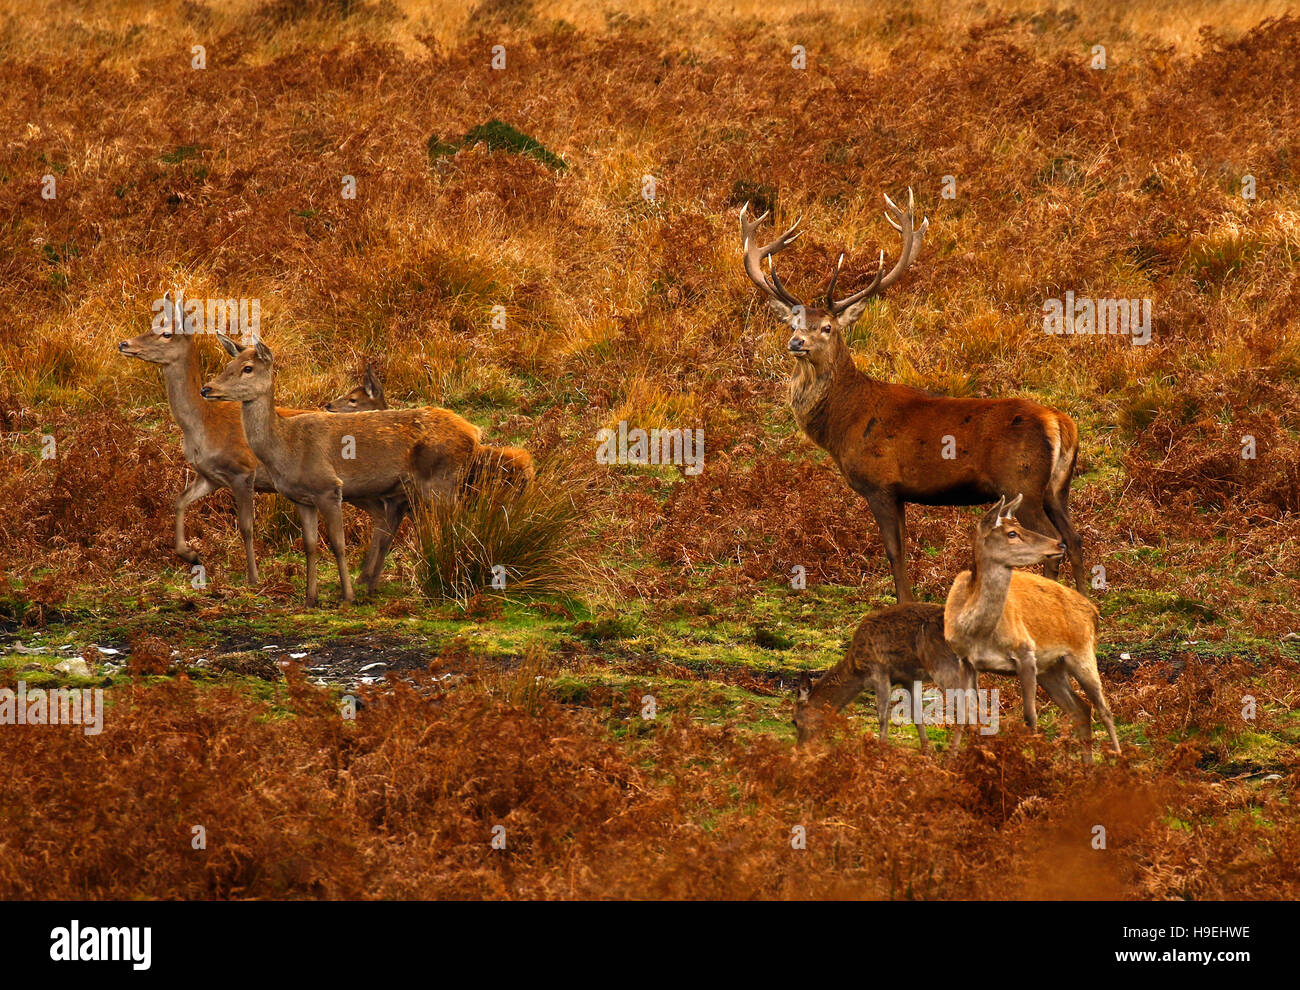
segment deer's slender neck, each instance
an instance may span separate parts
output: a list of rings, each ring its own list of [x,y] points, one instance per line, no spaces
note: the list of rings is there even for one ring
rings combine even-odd
[[[789,400],[792,411],[801,429],[818,445],[831,452],[838,435],[831,421],[834,394],[866,378],[857,368],[847,347],[841,346],[827,363],[819,367],[808,361],[797,361],[793,370],[789,385]]]
[[[977,538],[973,544],[973,557],[971,569],[970,589],[963,613],[962,622],[968,635],[978,636],[990,634],[999,623],[1004,611],[1012,574],[1010,566],[980,560],[980,546]]]
[[[196,348],[191,343],[186,352],[184,359],[164,366],[163,371],[171,412],[187,440],[201,444],[204,437],[207,402],[200,393],[202,375]]]
[[[276,410],[272,390],[268,391],[257,398],[241,402],[241,417],[247,442],[255,455],[274,473],[279,473],[282,466],[285,447],[281,418]]]

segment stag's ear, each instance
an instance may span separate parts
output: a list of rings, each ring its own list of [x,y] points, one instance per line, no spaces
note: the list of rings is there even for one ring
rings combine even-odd
[[[836,317],[836,323],[843,332],[850,329],[860,318],[870,303],[870,296],[850,306]]]
[[[217,337],[219,342],[228,354],[232,357],[236,357],[241,353],[241,349],[238,343],[226,335],[221,333],[217,333]]]
[[[383,401],[384,394],[382,386],[378,379],[373,363],[367,363],[364,376],[363,385],[364,390],[367,396],[374,400]]]
[[[273,355],[269,348],[259,339],[255,343],[255,351],[259,359],[269,364],[273,362]]]
[[[796,691],[796,701],[801,704],[806,703],[809,699],[812,688],[812,680],[809,672],[805,670],[801,674]]]
[[[1020,505],[1023,500],[1023,494],[1018,494],[1012,501],[1008,502],[1003,506],[1002,517],[1009,518],[1013,516],[1015,511]]]

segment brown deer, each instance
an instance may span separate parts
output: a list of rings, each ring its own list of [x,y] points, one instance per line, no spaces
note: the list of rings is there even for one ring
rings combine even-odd
[[[798,744],[803,744],[820,731],[827,713],[841,709],[859,694],[869,680],[873,686],[881,741],[888,741],[890,689],[894,684],[913,692],[918,682],[932,681],[945,691],[975,691],[978,677],[974,669],[951,650],[943,637],[944,608],[936,604],[915,603],[892,606],[864,616],[843,659],[813,683],[805,670],[797,687],[794,720]],[[923,721],[915,721],[922,751],[929,753],[929,741]],[[955,725],[950,749],[954,752],[960,743],[964,726],[960,720]],[[974,694],[966,694],[966,702],[974,703]]]
[[[449,410],[433,408],[372,411],[342,417],[322,411],[284,417],[273,404],[273,354],[261,340],[245,348],[223,334],[217,337],[234,360],[200,390],[204,399],[240,402],[241,421],[250,446],[264,465],[275,489],[296,504],[303,531],[307,566],[306,604],[313,607],[317,601],[316,549],[319,523],[323,518],[327,539],[338,565],[343,602],[354,600],[347,564],[342,502],[386,506],[390,514],[382,526],[377,522],[363,574],[372,590],[388,548],[412,497],[427,499],[454,499],[478,463],[496,463],[494,450],[480,445],[480,429]]]
[[[527,451],[516,447],[495,447],[483,445],[479,447],[462,480],[461,492],[483,488],[493,478],[510,490],[519,491],[536,477],[531,455]],[[388,409],[385,393],[373,363],[367,362],[362,384],[325,405],[325,410],[334,413],[353,413]],[[374,515],[376,508],[383,516],[383,524],[377,531],[380,541],[374,559],[368,550],[361,580],[373,590],[367,579],[375,559],[385,559],[397,531],[410,508],[405,499],[394,502],[385,502],[371,510]],[[379,574],[373,573],[372,579],[377,580]]]
[[[348,413],[389,409],[382,385],[375,370],[373,363],[367,362],[362,384],[341,396],[327,403],[324,407],[326,411],[336,413]]]
[[[944,611],[944,635],[955,653],[967,660],[979,671],[1016,674],[1021,682],[1025,721],[1032,730],[1037,727],[1036,686],[1040,682],[1051,698],[1073,719],[1088,762],[1092,759],[1091,701],[1107,730],[1116,755],[1120,749],[1114,721],[1103,692],[1095,655],[1100,612],[1086,596],[1046,578],[1014,569],[1064,555],[1065,546],[1058,538],[1031,531],[1013,515],[1023,500],[1019,494],[1009,502],[1002,499],[981,518],[972,534],[972,568],[959,574],[950,589]],[[1087,696],[1087,701],[1072,691],[1068,676],[1072,676]]]
[[[906,211],[885,196],[887,220],[902,234],[902,250],[896,263],[886,274],[882,250],[874,277],[864,288],[842,299],[835,299],[836,282],[845,257],[841,253],[822,306],[806,306],[785,289],[770,260],[799,237],[796,224],[770,244],[760,245],[754,234],[767,214],[750,221],[747,203],[740,213],[745,272],[793,331],[787,347],[794,360],[788,397],[795,419],[808,438],[828,452],[850,487],[864,497],[878,524],[900,603],[914,600],[906,566],[906,505],[979,505],[1022,491],[1026,496],[1022,515],[1030,524],[1059,533],[1066,541],[1076,589],[1085,588],[1081,543],[1071,523],[1068,507],[1069,488],[1078,452],[1077,429],[1069,415],[1024,399],[984,399],[935,396],[919,389],[872,379],[857,368],[842,334],[859,319],[871,299],[897,282],[918,254],[929,220],[916,229],[911,191]],[[1044,572],[1055,579],[1059,562],[1049,561]],[[761,269],[766,258],[771,278]]]
[[[189,564],[199,563],[199,555],[186,540],[185,515],[189,504],[213,492],[227,488],[235,495],[238,523],[246,553],[246,579],[252,585],[259,581],[253,538],[254,493],[275,491],[247,443],[237,407],[204,402],[200,394],[201,369],[193,328],[185,323],[180,307],[168,292],[164,297],[162,326],[118,343],[118,353],[161,366],[172,415],[182,432],[184,456],[197,475],[175,501],[175,553]],[[295,415],[301,410],[284,410],[280,414]]]

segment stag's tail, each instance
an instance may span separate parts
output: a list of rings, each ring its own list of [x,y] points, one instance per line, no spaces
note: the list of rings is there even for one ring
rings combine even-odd
[[[474,452],[464,479],[464,488],[468,490],[480,490],[495,484],[521,491],[535,478],[535,470],[531,455],[525,449],[514,447],[498,447],[482,445]]]

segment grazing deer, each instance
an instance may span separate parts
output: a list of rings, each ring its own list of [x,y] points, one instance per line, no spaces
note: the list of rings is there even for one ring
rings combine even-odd
[[[1033,730],[1037,727],[1036,686],[1040,682],[1051,698],[1073,719],[1088,762],[1092,759],[1091,701],[1106,728],[1116,755],[1120,749],[1114,722],[1102,689],[1095,652],[1100,612],[1087,597],[1054,581],[1012,568],[1030,566],[1065,553],[1065,546],[1059,539],[1029,530],[1013,515],[1023,500],[1020,494],[1009,502],[1002,498],[977,524],[972,535],[972,568],[959,574],[950,589],[944,611],[944,635],[953,650],[980,671],[1017,674],[1020,679],[1026,724]],[[1067,675],[1072,676],[1088,697],[1086,701],[1072,691]]]
[[[366,366],[362,384],[341,396],[324,405],[326,411],[336,413],[349,413],[389,409],[383,389],[372,363],[368,362]]]
[[[872,379],[858,369],[842,334],[860,318],[870,299],[896,283],[918,254],[929,220],[915,228],[911,190],[906,212],[885,195],[887,220],[902,234],[902,249],[896,264],[886,273],[883,250],[873,279],[864,288],[838,301],[834,294],[844,255],[840,256],[822,306],[806,306],[785,289],[770,260],[799,237],[796,224],[771,243],[761,246],[754,234],[767,214],[750,221],[747,203],[740,213],[745,272],[794,331],[787,348],[794,359],[788,397],[795,419],[808,438],[828,452],[849,485],[865,499],[879,527],[900,603],[914,600],[906,566],[906,503],[929,505],[979,505],[1019,491],[1027,494],[1022,515],[1032,525],[1057,531],[1066,541],[1076,589],[1085,588],[1081,543],[1071,524],[1068,508],[1069,488],[1077,457],[1077,429],[1069,415],[1027,400],[938,397],[919,389]],[[1047,563],[1046,574],[1055,579],[1059,562]],[[761,268],[763,259],[769,261],[770,279]]]
[[[842,709],[860,693],[869,680],[874,688],[880,740],[887,741],[890,721],[889,700],[891,686],[898,685],[912,693],[917,682],[932,681],[945,691],[974,691],[977,687],[977,673],[951,650],[943,636],[944,611],[942,605],[913,603],[892,606],[864,616],[843,659],[813,683],[805,670],[797,689],[794,716],[798,744],[803,744],[820,731],[826,713]],[[915,723],[923,753],[930,750],[925,724],[919,719]],[[963,722],[956,722],[950,748],[955,751],[963,735]],[[966,694],[965,701],[974,703],[974,694]]]

